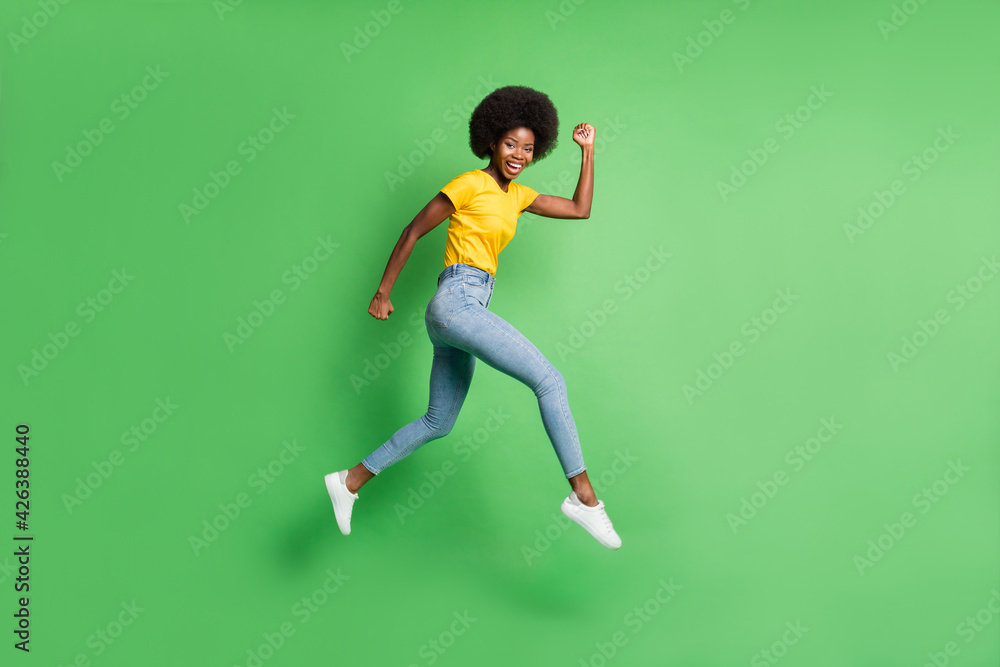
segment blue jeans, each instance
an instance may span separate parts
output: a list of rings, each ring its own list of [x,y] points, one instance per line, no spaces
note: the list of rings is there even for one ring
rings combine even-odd
[[[468,392],[477,358],[530,387],[537,397],[543,424],[567,479],[586,471],[575,424],[568,403],[564,378],[536,347],[511,325],[488,309],[496,279],[486,271],[461,263],[447,266],[438,277],[438,289],[425,310],[425,323],[433,348],[429,404],[426,414],[399,429],[391,438],[361,461],[368,470],[376,474],[408,455],[427,442],[447,435],[453,427]]]

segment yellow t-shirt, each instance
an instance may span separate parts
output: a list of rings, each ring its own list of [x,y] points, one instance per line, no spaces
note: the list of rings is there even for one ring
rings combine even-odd
[[[444,261],[444,267],[457,263],[469,264],[495,275],[497,268],[497,256],[514,235],[517,219],[539,194],[534,189],[511,181],[508,186],[508,192],[504,192],[494,178],[479,168],[459,175],[440,190],[449,197],[456,210],[450,218]]]

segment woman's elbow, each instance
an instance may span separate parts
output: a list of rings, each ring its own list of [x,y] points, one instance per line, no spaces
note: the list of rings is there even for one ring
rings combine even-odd
[[[412,222],[403,228],[400,239],[406,243],[415,243],[420,237],[420,235]]]

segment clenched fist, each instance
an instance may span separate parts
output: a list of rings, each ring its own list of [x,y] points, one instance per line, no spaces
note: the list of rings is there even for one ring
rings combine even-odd
[[[573,135],[574,141],[582,147],[593,146],[596,133],[595,127],[588,123],[581,123],[575,127]]]
[[[388,316],[392,313],[394,309],[388,296],[383,295],[377,291],[371,302],[368,312],[374,317],[381,320],[387,320]]]

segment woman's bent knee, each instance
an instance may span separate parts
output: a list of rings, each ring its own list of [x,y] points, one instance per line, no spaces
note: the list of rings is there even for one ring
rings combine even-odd
[[[455,419],[441,419],[425,414],[422,418],[424,424],[430,433],[431,439],[436,439],[448,435],[454,427]]]
[[[536,386],[535,391],[536,397],[541,397],[551,392],[555,392],[564,394],[566,391],[566,384],[563,375],[556,369],[550,365],[548,371],[540,382]]]

